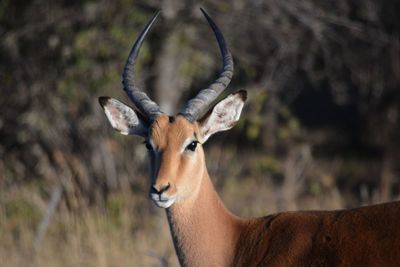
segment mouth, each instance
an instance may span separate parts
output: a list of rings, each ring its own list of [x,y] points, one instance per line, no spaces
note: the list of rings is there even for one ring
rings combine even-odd
[[[166,196],[162,194],[150,193],[150,195],[149,195],[152,200],[156,205],[157,207],[162,208],[168,208],[173,204],[175,203],[176,197],[177,196]]]

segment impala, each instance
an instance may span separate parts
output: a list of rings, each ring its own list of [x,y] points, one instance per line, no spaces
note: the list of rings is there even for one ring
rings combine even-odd
[[[214,188],[207,171],[204,153],[202,145],[215,133],[232,128],[239,119],[246,97],[246,91],[239,91],[229,95],[207,112],[208,108],[221,94],[230,82],[233,71],[233,61],[220,30],[209,16],[202,10],[217,39],[223,61],[223,69],[218,78],[207,88],[200,91],[194,98],[187,102],[176,116],[168,116],[161,111],[158,105],[136,86],[134,75],[134,66],[142,42],[160,12],[153,16],[137,39],[129,55],[123,73],[123,88],[134,104],[134,109],[112,98],[100,97],[99,101],[113,128],[125,135],[137,135],[143,137],[149,154],[151,185],[149,195],[157,206],[165,209],[174,245],[181,266],[400,266],[400,202],[395,202],[348,210],[284,212],[260,218],[245,220],[234,215],[226,209]]]

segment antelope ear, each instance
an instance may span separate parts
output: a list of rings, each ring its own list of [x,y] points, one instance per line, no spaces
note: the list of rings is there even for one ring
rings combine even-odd
[[[103,109],[107,117],[113,128],[119,132],[124,135],[138,135],[144,137],[146,137],[148,133],[148,126],[142,115],[135,111],[131,108],[123,103],[115,99],[107,97],[99,97],[99,102]]]
[[[199,121],[201,134],[202,134],[202,142],[204,142],[214,133],[231,129],[236,123],[239,119],[244,103],[247,98],[247,91],[241,90],[228,96],[217,104],[208,114]]]

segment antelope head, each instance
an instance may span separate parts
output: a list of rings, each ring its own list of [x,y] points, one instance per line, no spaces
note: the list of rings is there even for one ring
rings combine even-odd
[[[207,112],[207,108],[211,105],[224,90],[230,82],[233,71],[233,61],[220,30],[204,10],[201,10],[215,34],[221,53],[223,61],[223,69],[218,78],[209,87],[202,90],[194,98],[187,102],[176,116],[168,116],[161,111],[158,105],[136,86],[134,75],[134,65],[141,45],[146,35],[159,14],[159,11],[152,17],[137,39],[128,57],[123,73],[123,89],[134,104],[135,108],[130,107],[115,99],[107,97],[100,97],[99,101],[105,113],[113,128],[125,135],[137,135],[143,137],[148,150],[150,165],[150,178],[151,184],[149,196],[158,207],[167,208],[175,203],[191,199],[198,193],[203,175],[206,170],[205,164],[204,153],[202,146],[212,134],[232,128],[239,118],[246,96],[246,91],[239,91],[226,97]]]

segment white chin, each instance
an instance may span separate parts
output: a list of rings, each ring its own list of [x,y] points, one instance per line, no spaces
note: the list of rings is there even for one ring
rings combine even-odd
[[[160,208],[169,208],[173,203],[174,205],[175,199],[171,199],[167,201],[161,201],[153,200],[157,207],[158,206]]]

